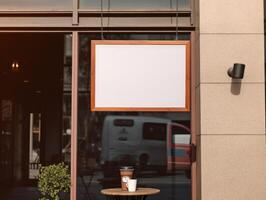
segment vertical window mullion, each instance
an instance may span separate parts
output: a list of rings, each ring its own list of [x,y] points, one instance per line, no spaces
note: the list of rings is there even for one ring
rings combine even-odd
[[[72,200],[76,200],[77,179],[77,137],[78,131],[77,127],[78,109],[78,41],[78,32],[76,32],[78,31],[72,32],[72,94],[72,100],[71,104],[72,108],[71,109],[71,142],[71,184],[70,199]]]

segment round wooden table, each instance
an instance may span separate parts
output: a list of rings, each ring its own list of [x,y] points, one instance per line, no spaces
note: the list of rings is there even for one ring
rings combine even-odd
[[[105,189],[101,190],[101,193],[107,197],[107,199],[118,200],[126,199],[129,200],[133,199],[134,200],[144,200],[148,197],[147,196],[158,194],[160,191],[159,189],[151,188],[136,188],[138,189],[134,192],[123,191],[121,188],[108,188],[110,189]]]

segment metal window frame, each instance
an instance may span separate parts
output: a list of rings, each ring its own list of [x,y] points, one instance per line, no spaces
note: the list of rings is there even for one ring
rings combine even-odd
[[[93,33],[100,32],[100,30],[91,30],[79,31],[63,30],[59,31],[52,28],[51,30],[43,29],[45,30],[36,30],[32,29],[28,30],[22,30],[14,26],[14,30],[0,30],[0,33],[6,32],[27,33],[37,33],[35,32],[50,33],[50,32],[59,33],[72,34],[72,74],[71,109],[71,179],[70,200],[77,200],[77,156],[78,124],[78,84],[79,50],[79,35],[82,33]],[[196,146],[196,122],[197,118],[196,107],[196,97],[195,93],[196,83],[196,71],[197,63],[195,63],[195,55],[190,59],[192,60],[191,69],[191,128],[192,132],[191,135],[192,139],[192,143]],[[196,174],[197,163],[193,162],[191,167],[192,175],[192,186],[192,200],[197,200],[197,187],[201,187],[197,183],[198,176]],[[175,33],[175,30],[159,30],[153,29],[144,31],[142,30],[136,30],[132,32],[139,33]],[[196,48],[194,47],[196,35],[194,31],[183,31],[191,33],[191,40],[192,48]],[[112,31],[108,31],[108,33],[133,33],[129,30],[121,30],[121,27],[120,30]]]
[[[178,12],[174,9],[163,9],[151,10],[147,9],[129,10],[116,10],[107,11],[95,10],[79,8],[79,0],[72,0],[72,9],[46,9],[46,10],[39,8],[35,9],[23,10],[0,10],[0,17],[28,17],[26,18],[34,17],[32,18],[45,17],[49,18],[58,17],[66,17],[71,18],[72,24],[68,24],[68,28],[79,28],[79,19],[83,17],[100,17],[101,15],[105,17],[146,17],[176,17],[177,15],[180,17],[190,17],[190,24],[192,28],[194,24],[194,17],[193,13],[194,7],[194,0],[188,0],[189,5],[189,9],[179,10]],[[37,25],[35,24],[32,28],[43,27],[43,23]],[[5,28],[9,27],[0,27],[0,30]],[[67,27],[62,27],[65,28]]]
[[[194,160],[195,159],[192,163],[191,170],[191,190],[192,200],[196,200],[198,196],[197,191],[201,189],[199,189],[200,185],[197,185],[197,181],[198,177],[196,172],[197,168],[196,154],[197,140],[196,135],[196,131],[197,127],[196,122],[198,120],[197,115],[200,113],[197,113],[196,106],[196,88],[198,87],[196,81],[197,71],[196,54],[198,53],[196,47],[196,34],[193,30],[193,32],[190,32],[191,36],[190,38],[191,44],[191,55],[192,53],[191,60],[191,91],[190,89],[191,97],[191,111],[190,109],[191,115],[191,137],[194,155],[192,155]],[[74,177],[73,182],[75,183],[75,187],[72,188],[73,192],[73,195],[75,191],[75,195],[77,190],[76,179],[78,177]],[[77,134],[74,139],[73,137],[73,143],[74,141],[77,145]],[[77,167],[77,160],[72,159],[71,162],[76,162],[76,163],[75,167]],[[80,31],[76,34],[88,33],[86,32]],[[72,196],[74,197],[70,199],[72,200],[76,200],[76,196]],[[73,168],[74,172],[71,173],[76,173],[76,169],[77,168]],[[136,31],[139,33],[143,33],[143,31]],[[154,33],[158,33],[158,31],[154,31]],[[167,33],[164,31],[160,32],[163,33]],[[120,33],[122,32],[120,31],[116,31]],[[172,34],[175,31],[171,31]],[[128,33],[132,33],[131,31]],[[78,43],[78,39],[77,37],[77,41]],[[110,33],[109,30],[108,33]]]
[[[72,93],[71,100],[71,151],[71,182],[70,199],[72,200],[76,200],[77,194],[77,155],[77,148],[78,142],[77,144],[78,138],[78,106],[78,68],[79,64],[78,57],[79,48],[78,50],[79,42],[79,36],[78,32],[72,32],[72,88],[71,95]]]

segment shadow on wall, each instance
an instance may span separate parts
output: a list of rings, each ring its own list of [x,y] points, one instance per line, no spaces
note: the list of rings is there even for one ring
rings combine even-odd
[[[239,95],[241,91],[241,89],[242,81],[240,80],[232,79],[231,82],[231,93],[234,95]]]

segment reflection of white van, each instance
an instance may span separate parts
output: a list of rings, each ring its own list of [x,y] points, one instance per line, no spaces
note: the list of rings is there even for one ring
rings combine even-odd
[[[181,124],[175,123],[168,119],[152,117],[138,116],[106,116],[103,127],[101,161],[104,167],[111,169],[110,165],[125,164],[135,165],[141,168],[148,169],[150,168],[155,169],[166,169],[167,165],[167,142],[170,136],[175,140],[178,140],[178,137],[172,135],[173,130],[177,128],[182,131],[182,129],[184,134],[180,134],[180,139],[189,143],[190,139],[189,129]]]

